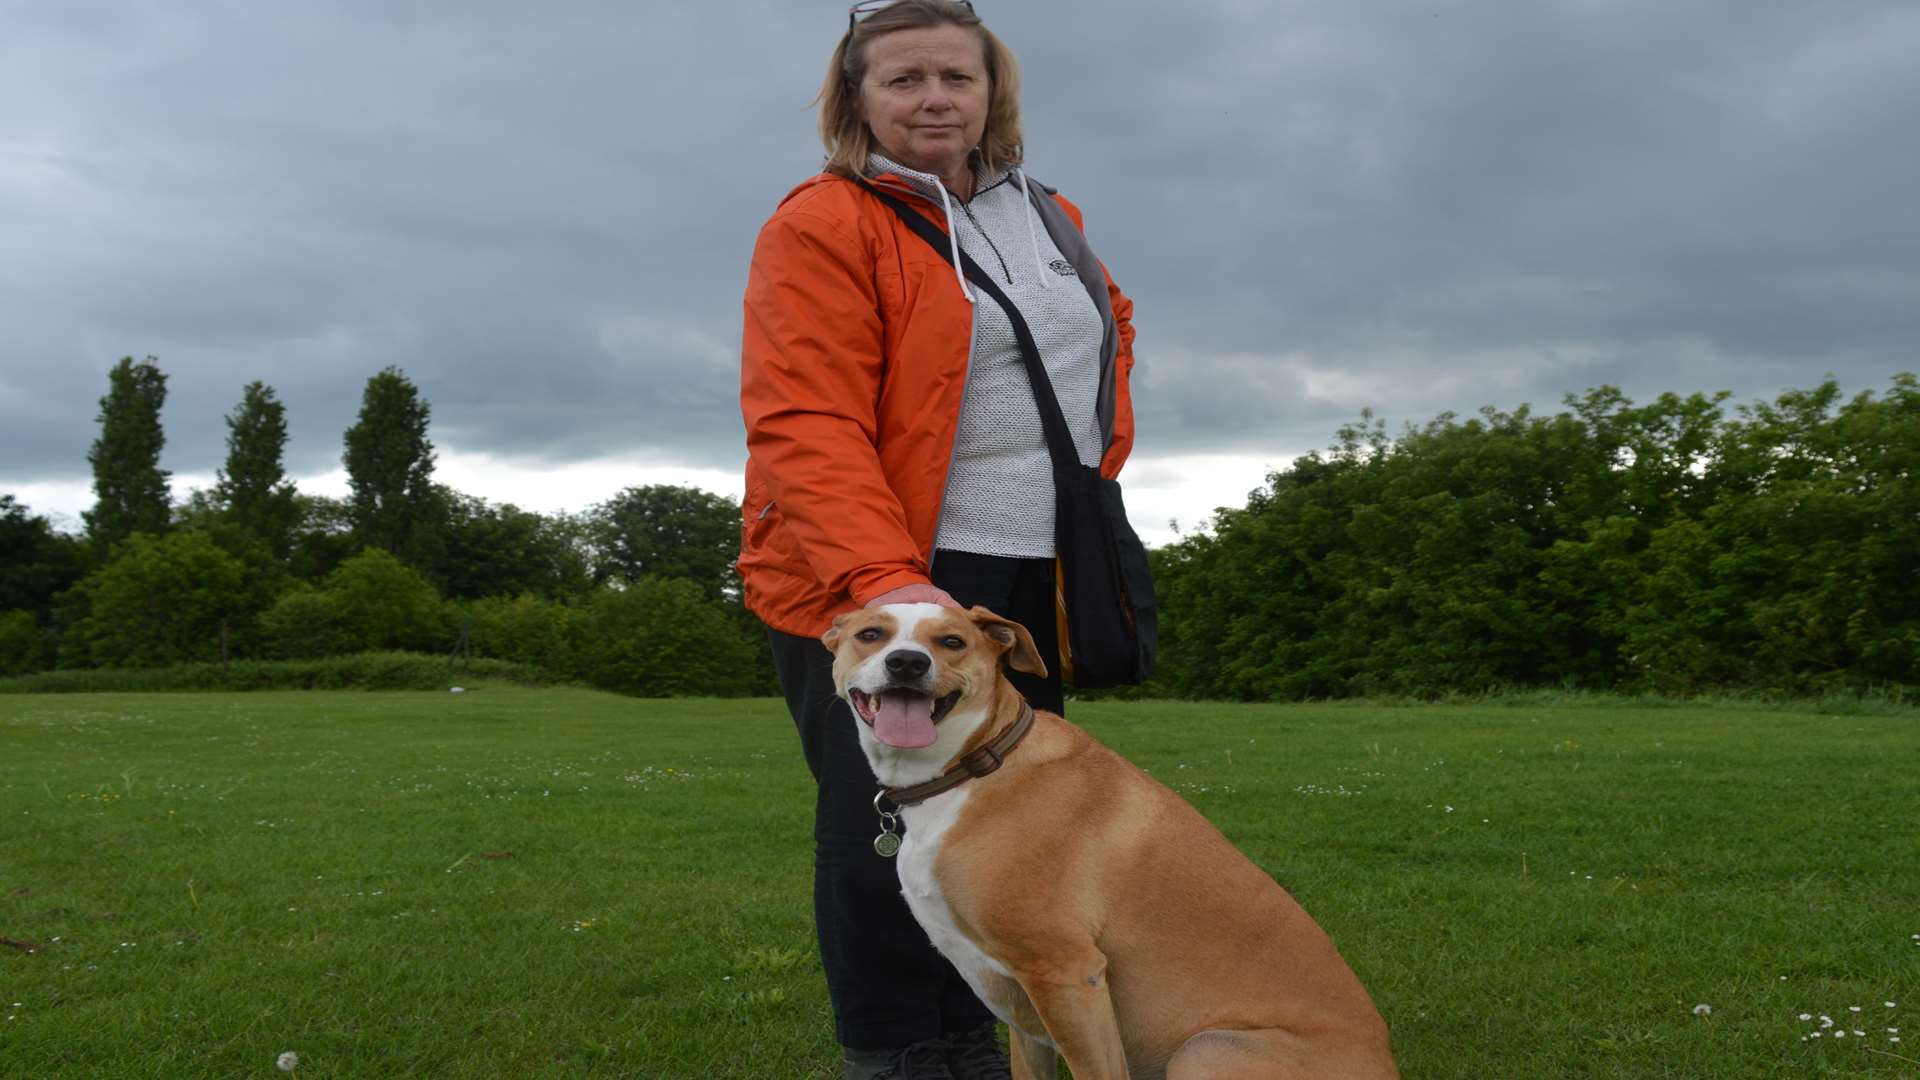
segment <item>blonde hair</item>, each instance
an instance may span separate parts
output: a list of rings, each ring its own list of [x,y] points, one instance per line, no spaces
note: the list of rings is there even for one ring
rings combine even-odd
[[[866,73],[866,46],[877,37],[900,30],[956,25],[975,29],[981,40],[990,89],[988,113],[983,138],[972,154],[988,169],[1018,165],[1024,160],[1019,114],[1019,69],[1013,53],[981,21],[969,6],[949,0],[899,0],[852,25],[834,50],[825,79],[815,103],[821,106],[819,128],[827,154],[826,171],[848,176],[865,176],[868,156],[875,150],[875,140],[860,111],[860,88]]]

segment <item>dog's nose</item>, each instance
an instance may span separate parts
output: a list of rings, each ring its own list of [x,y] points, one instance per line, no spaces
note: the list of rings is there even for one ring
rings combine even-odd
[[[931,658],[925,653],[912,650],[897,650],[888,654],[885,659],[885,667],[889,674],[896,678],[908,678],[917,679],[925,676],[931,665]]]

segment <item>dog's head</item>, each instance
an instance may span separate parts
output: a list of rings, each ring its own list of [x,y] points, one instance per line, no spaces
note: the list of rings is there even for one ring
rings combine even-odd
[[[906,776],[935,775],[960,753],[994,709],[1002,686],[1001,659],[1015,670],[1044,675],[1046,669],[1026,628],[979,606],[965,612],[933,603],[888,605],[839,616],[821,640],[834,652],[833,676],[837,693],[848,701],[859,722],[861,743],[882,782],[891,784],[919,782]]]

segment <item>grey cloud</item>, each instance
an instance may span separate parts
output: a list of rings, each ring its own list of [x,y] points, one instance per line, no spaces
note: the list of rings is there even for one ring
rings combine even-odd
[[[1273,4],[1219,2],[1077,8],[1030,4],[983,12],[1022,57],[1032,171],[1083,205],[1094,244],[1139,306],[1141,452],[1318,447],[1365,405],[1396,419],[1534,402],[1609,381],[1635,394],[1724,388],[1759,397],[1833,373],[1858,390],[1920,365],[1920,143],[1907,130],[1920,108],[1920,12],[1904,2],[1594,3]],[[350,4],[209,11],[119,4],[45,6],[11,13],[0,61],[0,400],[0,485],[81,473],[106,369],[118,356],[156,354],[171,377],[168,466],[206,473],[223,455],[223,416],[254,377],[273,383],[290,406],[295,471],[330,468],[366,376],[395,363],[423,386],[441,447],[571,461],[642,449],[725,469],[741,458],[734,363],[739,298],[754,233],[786,189],[818,165],[810,101],[845,7],[736,1],[693,5]]]

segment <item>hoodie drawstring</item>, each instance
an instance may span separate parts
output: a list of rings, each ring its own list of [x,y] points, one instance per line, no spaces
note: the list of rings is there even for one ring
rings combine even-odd
[[[962,294],[969,303],[975,303],[975,298],[966,280],[957,235],[957,224],[945,184],[937,181],[935,185],[940,191],[952,253],[952,262]]]
[[[1023,169],[1014,168],[1014,173],[1019,183],[1023,201],[1023,216],[1025,220],[1040,282],[1043,289],[1051,289],[1050,275],[1041,255],[1034,224],[1034,219],[1037,213],[1033,205]]]

